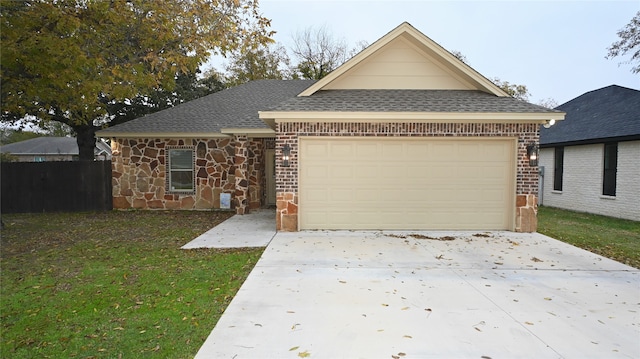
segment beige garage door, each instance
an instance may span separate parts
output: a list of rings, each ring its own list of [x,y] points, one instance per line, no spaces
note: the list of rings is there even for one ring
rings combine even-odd
[[[515,139],[499,139],[475,138],[461,139],[361,138],[301,137],[299,145],[299,229],[479,229],[488,230],[513,229],[515,181]]]

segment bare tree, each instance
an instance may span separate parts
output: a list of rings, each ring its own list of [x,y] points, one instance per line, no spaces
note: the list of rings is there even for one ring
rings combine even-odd
[[[640,73],[640,12],[639,10],[626,26],[618,31],[617,34],[620,40],[615,42],[609,47],[607,48],[608,52],[607,56],[604,58],[611,59],[619,56],[623,56],[628,53],[631,54],[631,59],[621,63],[637,63],[631,70],[632,73]]]
[[[547,108],[552,109],[556,108],[559,105],[557,101],[554,99],[550,97],[548,98],[542,99],[537,102],[537,105]]]
[[[321,79],[346,61],[352,53],[349,51],[347,43],[344,39],[336,39],[324,26],[319,28],[309,27],[302,31],[298,31],[293,38],[293,46],[291,50],[298,63],[294,67],[295,72],[304,78],[311,79]]]

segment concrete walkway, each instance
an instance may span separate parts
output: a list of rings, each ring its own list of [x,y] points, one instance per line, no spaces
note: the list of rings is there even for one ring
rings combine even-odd
[[[276,232],[275,219],[276,214],[274,209],[261,209],[245,215],[235,215],[183,246],[182,249],[206,248],[227,248],[250,247],[266,247],[274,236]]]
[[[492,358],[640,358],[640,271],[536,233],[528,234],[505,232],[480,233],[468,232],[316,232],[278,233],[274,238],[198,353],[197,358]]]

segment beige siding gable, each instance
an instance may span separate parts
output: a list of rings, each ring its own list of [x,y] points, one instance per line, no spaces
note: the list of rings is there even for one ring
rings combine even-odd
[[[325,90],[344,89],[414,89],[431,90],[435,89],[458,90],[479,90],[440,62],[428,49],[418,47],[403,37],[398,37],[382,48],[352,68],[334,81],[325,86]]]
[[[320,80],[306,89],[298,95],[302,97],[309,96],[320,90],[343,89],[393,89],[462,90],[478,90],[502,97],[510,96],[489,80],[458,59],[445,49],[409,24],[405,22],[384,36]]]

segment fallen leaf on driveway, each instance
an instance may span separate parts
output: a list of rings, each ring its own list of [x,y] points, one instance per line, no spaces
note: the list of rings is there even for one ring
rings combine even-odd
[[[490,235],[485,233],[475,233],[477,234],[473,234],[472,236],[477,237],[483,237],[487,238],[491,236]]]
[[[296,346],[291,348],[290,347],[289,351],[294,351],[300,348],[298,347],[300,346]]]
[[[544,262],[536,257],[533,257],[532,256],[531,261],[536,262]]]
[[[299,357],[304,358],[309,357],[312,355],[307,351],[303,351],[305,352],[299,352],[298,355]]]

